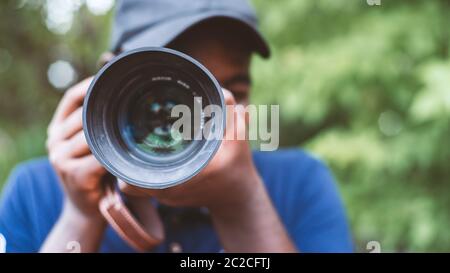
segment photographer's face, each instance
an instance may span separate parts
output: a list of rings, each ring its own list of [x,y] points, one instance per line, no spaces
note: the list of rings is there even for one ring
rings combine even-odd
[[[219,82],[222,87],[232,92],[237,103],[248,105],[249,94],[251,83],[249,71],[251,56],[251,50],[249,50],[249,42],[247,38],[248,34],[242,31],[241,25],[235,25],[217,19],[216,21],[198,25],[186,31],[177,38],[171,43],[167,47],[180,51],[189,55],[196,59],[209,69]]]
[[[237,103],[247,105],[249,100],[249,94],[251,86],[251,81],[249,69],[251,58],[251,52],[248,48],[245,42],[245,38],[240,35],[230,35],[218,36],[219,31],[210,32],[208,28],[185,33],[169,45],[167,47],[180,51],[191,56],[206,66],[219,82],[222,87],[232,92]],[[105,64],[115,56],[111,53],[107,52],[100,57],[100,64]]]
[[[249,51],[239,46],[233,44],[234,40],[228,39],[224,40],[205,37],[199,41],[189,41],[177,46],[171,47],[189,55],[196,59],[208,68],[218,81],[222,87],[232,92],[237,102],[244,105],[248,104],[249,94],[251,83],[249,72],[250,59],[251,55]]]

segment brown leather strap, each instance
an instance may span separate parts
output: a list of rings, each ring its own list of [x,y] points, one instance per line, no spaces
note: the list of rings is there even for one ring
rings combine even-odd
[[[136,218],[127,207],[118,193],[115,186],[115,183],[105,183],[105,195],[101,200],[99,205],[101,213],[118,234],[130,245],[137,250],[142,252],[150,250],[162,242],[164,237],[164,232],[162,224],[156,210],[151,204],[148,199],[138,198],[132,198],[127,203],[136,216]]]

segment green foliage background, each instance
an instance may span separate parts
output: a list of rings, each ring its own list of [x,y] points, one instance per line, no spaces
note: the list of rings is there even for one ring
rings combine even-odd
[[[272,46],[273,57],[268,61],[255,58],[253,64],[253,103],[279,104],[281,112],[281,142],[283,146],[303,147],[324,159],[333,170],[340,187],[348,212],[358,251],[365,251],[366,242],[374,240],[379,241],[383,251],[450,251],[450,170],[449,166],[450,154],[450,0],[405,1],[381,0],[381,6],[369,6],[365,0],[287,0],[277,1],[255,0],[262,28]],[[71,29],[66,35],[58,35],[48,31],[43,18],[45,0],[29,2],[19,8],[17,1],[0,1],[0,181],[5,181],[12,167],[21,161],[45,154],[46,126],[62,93],[52,88],[47,79],[48,66],[60,58],[73,64],[80,78],[96,72],[96,61],[101,52],[107,48],[111,15],[97,16],[90,14],[84,6],[77,12]]]

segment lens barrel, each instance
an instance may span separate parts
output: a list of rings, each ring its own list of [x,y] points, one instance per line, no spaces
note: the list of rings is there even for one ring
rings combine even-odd
[[[83,126],[86,139],[92,153],[111,174],[130,184],[144,188],[159,189],[170,187],[189,180],[205,167],[220,146],[221,138],[205,138],[203,130],[210,130],[212,134],[222,136],[225,129],[225,110],[220,115],[208,120],[203,110],[209,104],[225,109],[224,99],[218,82],[206,68],[194,59],[180,52],[165,48],[141,48],[120,54],[102,68],[95,77],[90,86],[83,105]],[[188,139],[173,129],[177,118],[171,115],[174,107],[182,105],[191,112],[190,121],[193,126],[185,128],[192,137]],[[205,122],[209,122],[213,126],[204,127]]]

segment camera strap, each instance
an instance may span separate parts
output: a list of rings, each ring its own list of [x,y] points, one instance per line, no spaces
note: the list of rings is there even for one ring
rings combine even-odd
[[[163,241],[164,237],[164,229],[158,214],[153,205],[149,202],[148,198],[135,197],[131,198],[125,203],[116,188],[116,183],[108,181],[105,185],[105,193],[99,204],[101,213],[112,227],[119,235],[123,239],[131,246],[141,252],[149,251]]]

